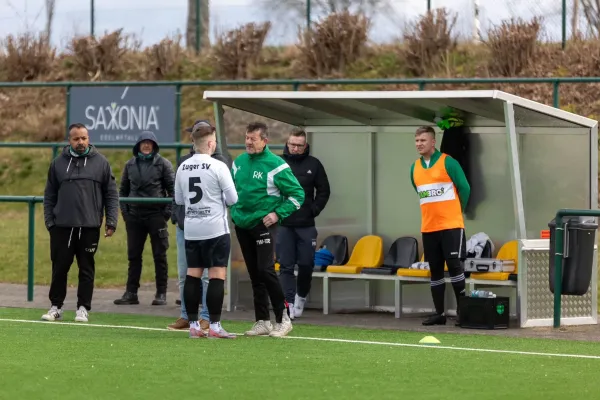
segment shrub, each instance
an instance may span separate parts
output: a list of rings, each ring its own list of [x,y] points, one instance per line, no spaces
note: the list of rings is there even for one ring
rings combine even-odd
[[[181,45],[182,35],[178,35],[174,38],[166,38],[149,48],[145,49],[146,67],[147,71],[146,75],[151,79],[162,80],[172,78],[178,79],[182,77],[183,71],[183,62],[185,58],[185,50]]]
[[[360,14],[353,14],[348,11],[331,14],[321,21],[314,24],[311,29],[307,29],[300,33],[299,39],[300,43],[298,47],[301,55],[299,64],[304,73],[312,77],[320,77],[335,74],[343,74],[348,66],[359,59],[365,48],[371,23],[370,19]]]
[[[536,17],[529,21],[525,21],[520,18],[516,19],[504,20],[501,24],[490,29],[488,33],[488,38],[485,43],[491,53],[488,62],[488,68],[491,75],[498,75],[506,77],[516,76],[526,69],[533,58],[541,28],[542,22],[540,18]]]
[[[6,78],[10,81],[26,81],[35,79],[50,72],[54,64],[56,53],[56,49],[49,44],[46,36],[42,34],[38,35],[31,33],[26,33],[15,36],[9,34],[2,43],[2,55]]]
[[[98,39],[92,36],[76,37],[72,40],[68,48],[69,53],[73,57],[79,77],[83,79],[89,79],[92,81],[115,78],[124,70],[124,55],[130,51],[135,51],[139,50],[140,44],[133,39],[133,36],[125,35],[122,32],[122,28],[111,33],[107,33]]]
[[[267,35],[271,27],[271,22],[266,22],[261,24],[250,23],[224,33],[218,36],[215,44],[211,50],[211,60],[214,64],[216,77],[230,79],[234,80],[239,79],[249,79],[252,75],[252,70],[260,61],[261,52]]]
[[[457,18],[457,14],[451,15],[445,8],[441,8],[434,11],[429,11],[415,23],[410,24],[403,34],[404,44],[402,48],[401,53],[405,61],[406,69],[411,75],[420,77],[432,74],[441,69],[445,64],[448,57],[449,53],[455,49],[457,45],[457,38],[453,35],[453,31]]]

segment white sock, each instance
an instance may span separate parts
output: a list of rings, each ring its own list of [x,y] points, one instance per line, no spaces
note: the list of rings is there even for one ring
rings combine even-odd
[[[192,321],[194,322],[190,322],[190,328],[197,329],[195,330],[200,330],[200,328],[199,321]]]
[[[220,331],[222,328],[220,322],[211,322],[210,325],[210,329],[216,332]]]

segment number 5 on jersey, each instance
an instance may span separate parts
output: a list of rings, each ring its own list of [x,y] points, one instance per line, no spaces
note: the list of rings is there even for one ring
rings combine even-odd
[[[195,204],[201,201],[203,194],[200,184],[201,182],[201,178],[199,177],[189,177],[188,188],[190,194],[195,193],[195,197],[190,197],[189,202],[190,200],[190,204]]]

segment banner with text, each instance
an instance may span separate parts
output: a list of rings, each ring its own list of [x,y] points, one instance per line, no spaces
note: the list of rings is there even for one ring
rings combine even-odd
[[[78,122],[83,124],[87,127],[90,137],[90,142],[135,143],[141,131],[150,131],[155,134],[159,143],[175,142],[176,98],[176,86],[148,86],[112,87],[77,86],[70,89],[70,111],[69,124]]]

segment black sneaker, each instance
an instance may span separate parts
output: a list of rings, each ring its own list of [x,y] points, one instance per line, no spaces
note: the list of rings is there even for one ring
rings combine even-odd
[[[446,323],[446,316],[444,315],[436,314],[429,317],[429,318],[422,322],[422,325],[428,326],[435,325],[445,325]]]
[[[134,305],[139,304],[139,302],[138,297],[136,293],[129,292],[125,292],[123,296],[120,299],[114,300],[114,304],[117,305]]]
[[[167,305],[166,294],[164,293],[158,293],[155,295],[155,299],[152,301],[152,305]]]

